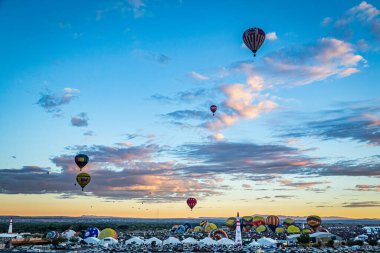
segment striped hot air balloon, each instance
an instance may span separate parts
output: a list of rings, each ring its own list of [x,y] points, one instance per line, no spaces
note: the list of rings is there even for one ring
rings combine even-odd
[[[276,228],[279,226],[280,222],[280,220],[278,216],[271,215],[266,218],[266,223],[267,225],[274,234]]]
[[[265,39],[265,32],[261,29],[257,27],[253,27],[255,28],[250,28],[246,30],[243,34],[243,41],[246,46],[253,52],[254,56],[256,56],[256,53],[262,45]]]

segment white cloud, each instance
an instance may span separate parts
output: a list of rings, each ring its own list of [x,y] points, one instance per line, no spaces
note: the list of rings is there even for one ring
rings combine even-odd
[[[276,34],[276,32],[270,32],[266,34],[266,39],[271,40],[277,40],[278,38]]]
[[[196,80],[200,81],[204,81],[209,79],[209,77],[201,74],[194,71],[193,71],[189,73],[190,77]]]
[[[330,17],[326,17],[322,20],[321,25],[322,26],[327,26],[331,24],[332,20],[332,18]]]

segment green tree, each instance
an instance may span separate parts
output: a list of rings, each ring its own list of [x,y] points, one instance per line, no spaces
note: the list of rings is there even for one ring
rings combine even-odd
[[[298,243],[304,245],[309,244],[310,242],[310,236],[307,234],[301,234],[297,239]]]
[[[327,246],[332,247],[334,247],[334,242],[331,238],[327,243]]]

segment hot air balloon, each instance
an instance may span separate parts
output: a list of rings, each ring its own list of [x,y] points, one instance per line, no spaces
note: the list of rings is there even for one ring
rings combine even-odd
[[[80,169],[81,171],[83,167],[88,163],[89,159],[87,155],[83,154],[79,154],[75,156],[75,162]]]
[[[186,231],[192,228],[191,224],[190,223],[186,223],[182,225],[185,227]]]
[[[251,216],[243,216],[242,219],[242,225],[244,229],[245,232],[249,232],[251,229],[253,225],[253,217]]]
[[[286,230],[282,227],[278,227],[275,229],[275,233],[279,234],[280,233],[284,233],[285,231]]]
[[[261,225],[265,225],[265,219],[263,217],[259,216],[254,216],[253,219],[253,226],[256,228],[260,226]]]
[[[186,230],[186,228],[182,225],[181,225],[177,227],[176,232],[177,233],[181,233],[181,234],[185,232]]]
[[[302,234],[310,234],[312,231],[309,229],[302,229]]]
[[[173,225],[171,229],[171,232],[176,232],[176,231],[179,226],[180,225]]]
[[[114,229],[108,228],[105,229],[103,229],[100,233],[98,239],[102,240],[103,239],[107,237],[111,237],[115,239],[119,238],[117,233]]]
[[[235,231],[236,227],[236,218],[234,217],[229,217],[226,221],[226,225],[231,231]]]
[[[276,228],[277,228],[280,223],[279,217],[277,216],[276,216],[271,215],[266,218],[266,223],[270,230],[274,233]]]
[[[204,227],[204,231],[207,233],[208,233],[213,230],[218,228],[217,227],[214,223],[206,223],[208,224]]]
[[[267,229],[268,228],[264,225],[261,225],[257,227],[256,230],[257,233],[261,233],[266,231]]]
[[[89,174],[85,173],[81,173],[77,175],[76,179],[77,183],[81,186],[83,192],[84,187],[88,184],[89,184],[91,180],[91,176]]]
[[[291,234],[296,234],[297,232],[297,234],[301,232],[300,228],[294,225],[290,225],[287,229],[287,232]]]
[[[211,105],[210,108],[210,110],[213,114],[214,117],[214,114],[217,110],[217,106],[215,105]]]
[[[256,56],[256,53],[262,45],[265,39],[265,32],[261,29],[256,27],[254,28],[250,28],[246,30],[243,34],[243,41],[246,46],[253,52],[254,56]]]
[[[209,223],[208,222],[207,220],[202,220],[200,223],[200,225],[204,231],[205,226]]]
[[[188,198],[187,201],[187,205],[191,208],[191,212],[192,210],[197,203],[197,200],[194,198]]]
[[[202,231],[202,227],[200,226],[195,226],[194,228],[194,232],[197,233],[203,232]]]
[[[98,235],[99,237],[100,231],[98,228],[94,227],[92,227],[88,228],[85,232],[83,238],[84,236],[84,240],[85,239],[89,237],[96,237],[97,239]]]
[[[223,238],[228,238],[228,236],[226,232],[224,230],[220,229],[215,229],[217,230],[213,230],[212,233],[212,237],[210,237],[210,234],[209,237],[215,240],[219,240]]]
[[[315,215],[310,215],[312,216],[308,216],[306,220],[308,225],[311,227],[314,232],[318,229],[317,228],[321,225],[321,219],[320,217]]]
[[[295,221],[291,218],[286,218],[283,222],[283,226],[287,229],[290,225],[294,225]]]
[[[60,234],[56,231],[49,231],[46,236],[47,239],[54,240],[58,239],[59,235]]]

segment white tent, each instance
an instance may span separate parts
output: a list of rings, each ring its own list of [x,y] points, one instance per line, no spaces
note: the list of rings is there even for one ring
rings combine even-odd
[[[161,245],[163,243],[162,240],[159,239],[155,237],[152,237],[152,238],[145,240],[145,244],[150,244],[154,241],[156,244],[157,245]]]
[[[115,239],[111,237],[107,237],[103,239],[102,238],[101,243],[104,245],[111,245],[118,244],[118,240]]]
[[[250,248],[251,247],[260,247],[260,244],[254,240],[253,239],[251,243],[249,243]]]
[[[95,245],[100,244],[100,240],[97,238],[93,237],[89,237],[83,240],[85,241],[85,242],[89,244],[93,244]]]
[[[233,245],[236,243],[230,239],[226,238],[223,238],[217,241],[217,245]]]
[[[128,245],[129,244],[137,244],[139,245],[144,244],[144,240],[141,239],[137,237],[133,237],[129,239],[124,243]]]
[[[182,241],[183,244],[196,244],[199,242],[197,240],[191,237],[189,237],[183,240]]]
[[[163,245],[170,244],[180,244],[180,240],[174,237],[169,237],[169,238],[163,241]]]
[[[215,245],[216,243],[216,241],[208,237],[206,237],[198,242],[201,244],[210,245]]]
[[[263,237],[264,238],[260,238],[257,242],[259,245],[264,246],[271,246],[277,244],[277,241],[272,239],[273,238],[269,238]]]
[[[62,233],[62,237],[68,239],[72,238],[76,233],[75,231],[71,230],[67,230]]]

